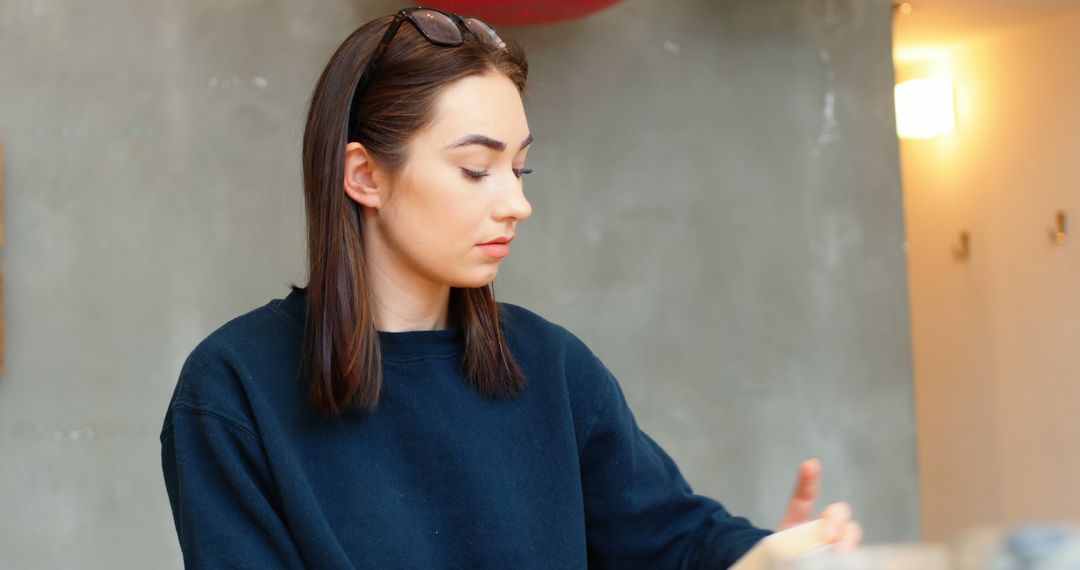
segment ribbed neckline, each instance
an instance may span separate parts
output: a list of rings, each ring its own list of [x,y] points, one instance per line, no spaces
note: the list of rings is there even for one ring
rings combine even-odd
[[[463,341],[463,333],[459,325],[452,325],[445,329],[396,332],[378,331],[382,359],[398,361],[435,357],[443,357],[460,354]],[[281,308],[297,322],[302,324],[306,321],[307,303],[306,294],[292,289],[281,302]]]

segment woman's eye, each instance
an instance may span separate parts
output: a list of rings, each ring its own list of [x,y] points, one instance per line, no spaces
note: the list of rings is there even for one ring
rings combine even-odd
[[[476,171],[465,168],[462,168],[463,173],[469,178],[473,180],[478,180],[490,175],[490,173],[483,171]],[[532,173],[534,169],[525,168],[520,169],[512,169],[515,176],[520,179],[525,175]]]
[[[489,173],[480,171],[474,171],[466,168],[462,168],[462,170],[467,177],[474,180],[478,180],[484,177],[489,175]]]

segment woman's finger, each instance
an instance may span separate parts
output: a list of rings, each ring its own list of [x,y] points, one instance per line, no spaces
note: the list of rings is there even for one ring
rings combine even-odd
[[[852,515],[852,510],[849,504],[845,502],[838,502],[828,505],[822,512],[821,517],[833,521],[838,521],[843,522],[851,519]]]
[[[800,464],[796,484],[793,493],[793,498],[797,498],[812,501],[816,500],[820,487],[820,478],[822,469],[820,460],[816,459],[807,459]]]
[[[822,529],[822,539],[827,542],[832,543],[839,541],[844,537],[847,523],[850,521],[852,513],[851,508],[847,503],[840,502],[831,504],[823,510],[820,518],[823,522]]]
[[[841,539],[836,542],[834,548],[836,552],[848,552],[856,549],[860,543],[863,536],[863,532],[860,524],[855,521],[849,521],[845,523]]]
[[[781,520],[780,529],[782,529],[809,521],[820,489],[820,481],[822,468],[819,459],[811,459],[802,462],[799,467],[796,484],[785,513]]]

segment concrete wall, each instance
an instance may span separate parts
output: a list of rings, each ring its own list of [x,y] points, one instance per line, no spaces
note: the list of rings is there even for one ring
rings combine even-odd
[[[1080,255],[1076,230],[1080,212],[1080,170],[1075,159],[1080,152],[1080,112],[1075,103],[1080,88],[1080,9],[940,49],[932,59],[898,66],[898,78],[937,76],[954,80],[957,108],[957,130],[937,139],[904,141],[901,148],[910,249],[912,322],[919,433],[918,444],[926,538],[944,540],[973,525],[1071,519],[1080,517],[1080,454],[1075,443],[1080,414],[1080,387],[1075,380],[1080,358],[1075,346],[1080,334],[1080,300],[1075,285],[1080,279]],[[1056,247],[1047,234],[1059,209],[1071,215],[1071,242]],[[960,263],[949,253],[961,230],[971,235],[971,257]]]
[[[901,196],[891,107],[890,8],[885,0],[668,2],[630,0],[584,21],[503,32],[524,42],[532,62],[532,91],[526,103],[535,137],[528,191],[535,208],[497,282],[501,297],[532,308],[580,334],[619,376],[643,427],[674,455],[697,491],[712,495],[764,526],[777,524],[801,458],[820,455],[826,465],[824,500],[849,499],[875,541],[915,538],[918,526]],[[196,342],[226,319],[286,293],[286,282],[303,279],[303,224],[298,155],[305,101],[331,50],[361,22],[399,7],[393,2],[169,2],[30,0],[0,3],[0,134],[5,139],[6,243],[0,255],[5,277],[7,368],[0,385],[0,566],[46,568],[175,568],[181,565],[159,466],[157,432],[181,363]]]

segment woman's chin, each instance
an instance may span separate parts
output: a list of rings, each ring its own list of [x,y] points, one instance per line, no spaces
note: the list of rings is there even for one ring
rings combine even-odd
[[[497,266],[491,268],[471,275],[465,276],[450,285],[459,288],[478,288],[486,286],[493,282],[497,274]]]

